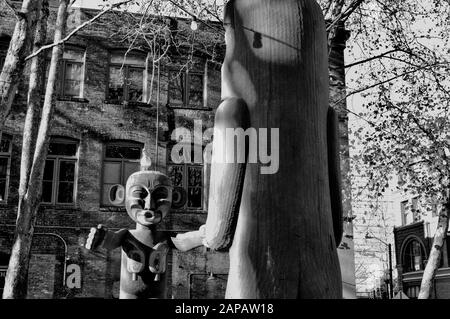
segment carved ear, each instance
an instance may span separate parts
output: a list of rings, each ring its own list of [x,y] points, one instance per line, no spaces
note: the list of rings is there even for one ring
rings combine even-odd
[[[118,206],[123,204],[125,200],[125,190],[124,186],[119,184],[115,184],[115,185],[110,186],[108,192],[108,196],[109,202],[113,205]]]

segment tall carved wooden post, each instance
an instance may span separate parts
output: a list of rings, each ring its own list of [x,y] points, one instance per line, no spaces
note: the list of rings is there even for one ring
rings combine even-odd
[[[342,298],[341,277],[336,249],[342,234],[342,214],[336,116],[328,107],[329,88],[326,33],[324,21],[320,8],[314,0],[231,0],[226,6],[225,21],[227,50],[222,72],[222,103],[216,112],[213,157],[209,193],[208,216],[203,243],[210,248],[220,250],[230,247],[230,270],[226,298]],[[246,129],[252,143],[252,127],[258,132],[258,161],[255,160],[253,144],[247,145],[247,163],[220,161],[218,154],[229,153],[229,149],[225,150],[227,129]],[[278,155],[279,163],[269,169],[260,156],[265,144],[274,162]],[[267,128],[267,139],[263,132]]]

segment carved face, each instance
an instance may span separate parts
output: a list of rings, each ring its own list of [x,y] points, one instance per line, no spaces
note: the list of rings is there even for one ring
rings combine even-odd
[[[160,172],[154,171],[140,171],[131,175],[128,179],[126,185],[126,198],[125,202],[127,211],[130,217],[139,224],[146,226],[159,223],[168,213],[171,207],[172,195],[172,186],[168,177]]]

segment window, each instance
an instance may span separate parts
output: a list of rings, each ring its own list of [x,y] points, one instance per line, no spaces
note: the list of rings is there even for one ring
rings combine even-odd
[[[0,73],[2,69],[4,64],[8,49],[10,40],[10,38],[6,36],[2,36],[1,38],[0,36]]]
[[[114,196],[110,196],[110,193],[114,191],[116,185],[121,185],[125,186],[129,176],[140,169],[140,160],[143,144],[135,142],[130,142],[119,141],[115,142],[111,142],[106,145],[104,153],[103,174],[103,182],[101,202],[102,205],[111,206],[110,198],[114,198]]]
[[[414,223],[415,222],[420,220],[420,212],[418,208],[418,197],[416,197],[411,200],[411,209]]]
[[[77,164],[78,143],[74,140],[63,138],[52,138],[49,145],[48,153],[44,169],[42,191],[42,203],[53,204],[74,204],[76,196]]]
[[[405,225],[416,222],[421,220],[420,211],[418,208],[418,197],[414,197],[416,198],[411,199],[411,201],[405,200],[400,203],[401,207],[402,225]]]
[[[113,52],[110,57],[109,75],[109,79],[107,96],[107,100],[111,102],[121,102],[125,101],[136,102],[146,102],[147,88],[146,82],[148,78],[146,70],[146,57],[144,54],[136,53],[127,53],[125,56],[125,52]]]
[[[172,195],[172,208],[176,209],[203,210],[203,165],[199,164],[191,164],[189,163],[175,164],[170,161],[171,149],[168,149],[169,163],[167,166],[168,171],[168,175],[172,182],[174,187]],[[194,159],[194,155],[191,155],[191,159]],[[192,152],[195,148],[191,148]],[[179,155],[183,157],[183,154]]]
[[[407,296],[411,299],[417,299],[420,290],[420,286],[411,286],[407,288]]]
[[[403,272],[407,273],[408,272],[412,272],[416,271],[423,270],[425,265],[425,252],[422,246],[418,240],[414,239],[407,243],[405,247],[403,255]]]
[[[5,133],[1,134],[0,149],[0,202],[6,202],[8,194],[8,190],[10,171],[11,154],[12,144],[12,136]]]
[[[411,222],[410,217],[411,215],[408,208],[408,201],[406,200],[407,201],[402,201],[400,204],[402,221],[402,225],[406,225],[410,223]]]
[[[6,274],[8,266],[10,256],[4,253],[1,253],[0,251],[0,295],[4,294],[3,293],[5,282]]]
[[[193,107],[204,107],[204,100],[203,96],[204,92],[204,81],[202,73],[190,72],[187,71],[185,72],[177,70],[171,70],[169,73],[169,103],[174,106]]]
[[[83,97],[84,77],[84,61],[85,51],[77,48],[65,47],[62,60],[61,59],[60,76],[57,86],[57,90],[59,97],[68,98],[74,97],[79,98]],[[50,54],[47,61],[45,76],[45,83],[47,83],[51,54]]]

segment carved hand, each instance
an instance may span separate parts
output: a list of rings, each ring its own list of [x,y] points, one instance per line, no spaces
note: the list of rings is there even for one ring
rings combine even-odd
[[[203,245],[203,240],[205,236],[205,225],[202,225],[197,231],[193,231],[181,234],[179,234],[175,237],[171,237],[172,241],[177,249],[184,252]]]
[[[99,224],[96,228],[91,228],[90,232],[87,239],[85,246],[85,248],[90,250],[94,250],[100,246],[104,240],[107,231],[105,227],[103,225]]]

